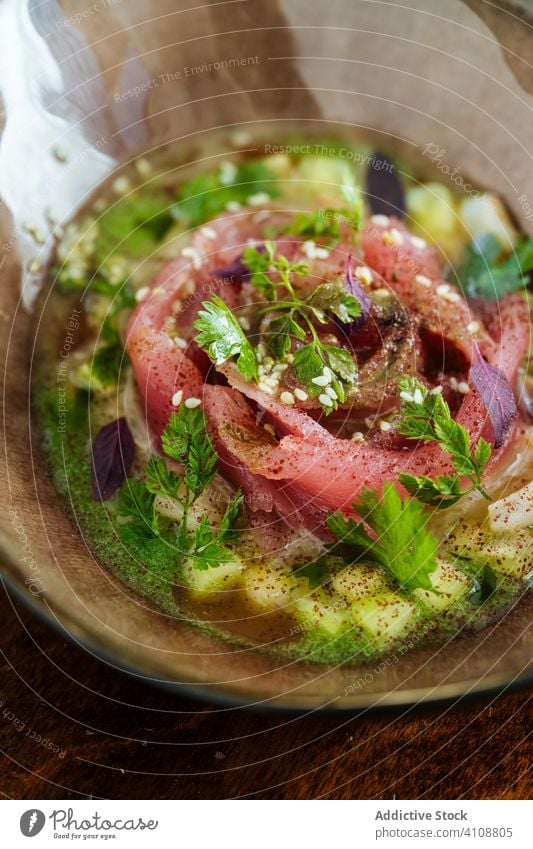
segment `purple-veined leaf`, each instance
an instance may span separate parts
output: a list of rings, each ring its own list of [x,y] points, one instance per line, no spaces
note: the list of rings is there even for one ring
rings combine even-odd
[[[372,300],[359,282],[353,277],[352,258],[351,253],[348,258],[346,274],[344,284],[346,291],[356,299],[361,307],[361,314],[354,319],[350,324],[348,330],[354,330],[358,329],[365,324],[369,317],[372,305]]]
[[[382,214],[399,218],[404,217],[406,208],[404,188],[394,166],[382,152],[376,151],[368,165],[366,176],[366,186],[368,206],[373,214]]]
[[[497,448],[504,444],[509,432],[510,427],[518,412],[516,400],[512,389],[506,377],[501,370],[494,366],[485,362],[476,343],[475,347],[477,359],[470,372],[471,381],[478,392],[488,413],[494,432],[494,447]]]
[[[250,277],[250,270],[244,262],[243,259],[244,254],[243,253],[225,267],[218,268],[213,271],[213,275],[218,279],[224,281],[228,281],[234,283],[240,283],[242,282]],[[266,249],[265,245],[260,245],[256,247],[257,253],[264,253]]]
[[[116,492],[127,477],[133,462],[135,451],[135,443],[127,422],[126,418],[122,417],[107,424],[99,432],[93,442],[92,449],[92,491],[94,500],[103,501],[108,499]]]

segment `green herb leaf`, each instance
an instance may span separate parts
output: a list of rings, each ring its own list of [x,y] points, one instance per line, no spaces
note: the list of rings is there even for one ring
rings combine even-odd
[[[526,282],[525,276],[533,270],[533,237],[519,241],[510,255],[505,257],[501,244],[493,234],[488,233],[478,237],[467,249],[465,260],[458,272],[459,280],[466,294],[472,297],[480,297],[490,300],[500,299],[506,294],[524,287]]]
[[[217,456],[207,429],[204,414],[201,408],[190,409],[182,405],[177,413],[173,412],[161,438],[163,449],[168,456],[182,463],[185,467],[184,482],[187,492],[187,503],[192,503],[207,487],[213,479],[216,473]]]
[[[439,540],[426,528],[428,520],[421,504],[412,499],[402,500],[392,483],[385,481],[382,497],[377,491],[365,487],[353,507],[375,534],[375,538],[370,536],[364,524],[346,518],[340,513],[330,515],[327,520],[328,527],[341,543],[354,549],[356,558],[370,560],[382,566],[403,589],[411,591],[417,588],[432,590],[430,575],[437,566],[435,558]]]
[[[210,568],[215,568],[231,560],[234,556],[230,549],[223,544],[216,530],[211,527],[206,517],[204,515],[195,533],[194,545],[188,556],[192,558],[194,567],[198,569],[203,570]]]
[[[132,478],[126,481],[121,490],[119,499],[118,510],[120,515],[131,518],[145,527],[145,531],[153,535],[159,535],[160,531],[158,517],[154,510],[155,495],[148,490],[144,482]]]
[[[233,357],[237,357],[236,366],[248,381],[258,377],[257,359],[253,348],[232,312],[218,296],[214,295],[210,301],[203,302],[204,310],[200,311],[194,326],[199,332],[196,337],[196,341],[201,347],[206,348],[210,357],[219,366]]]
[[[449,406],[441,394],[433,394],[414,376],[404,376],[399,383],[400,395],[402,399],[401,418],[398,424],[398,431],[407,438],[438,443],[442,450],[447,453],[459,478],[466,477],[471,481],[472,487],[461,491],[459,480],[452,482],[452,478],[447,475],[440,476],[433,480],[425,476],[416,477],[402,472],[399,479],[410,493],[430,505],[444,508],[455,503],[464,495],[477,489],[486,499],[491,500],[482,485],[481,478],[491,454],[491,446],[481,437],[472,451],[468,431],[453,419]]]

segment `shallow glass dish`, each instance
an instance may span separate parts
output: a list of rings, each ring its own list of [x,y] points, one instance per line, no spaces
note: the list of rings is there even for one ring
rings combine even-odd
[[[97,561],[65,509],[44,466],[30,388],[37,341],[47,317],[43,285],[55,222],[68,220],[87,200],[99,182],[138,153],[153,153],[171,145],[183,163],[214,157],[230,144],[253,149],[255,139],[282,140],[293,132],[315,138],[358,135],[412,159],[421,171],[460,187],[479,185],[499,192],[525,232],[531,230],[533,202],[530,125],[524,118],[532,107],[533,80],[524,61],[532,45],[529,24],[504,10],[488,12],[485,3],[449,2],[444,18],[439,3],[413,4],[412,8],[376,3],[333,3],[330,7],[298,0],[276,3],[256,1],[192,8],[186,3],[128,4],[64,4],[5,3],[2,12],[6,57],[20,56],[1,84],[6,119],[0,143],[0,190],[4,203],[0,223],[4,256],[0,272],[1,361],[4,367],[4,440],[0,560],[7,581],[33,609],[107,662],[152,682],[230,703],[297,710],[369,708],[446,699],[523,684],[530,680],[530,602],[524,597],[500,623],[433,649],[415,650],[374,663],[328,666],[278,660],[250,649],[234,648],[158,611],[116,579]]]

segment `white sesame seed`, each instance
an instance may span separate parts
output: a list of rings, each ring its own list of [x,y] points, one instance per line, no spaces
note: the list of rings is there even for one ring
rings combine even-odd
[[[446,300],[452,303],[457,303],[455,302],[459,301],[461,296],[455,291],[450,291],[443,296]]]
[[[285,404],[289,406],[293,406],[295,402],[295,400],[294,396],[291,392],[285,391],[283,392],[282,392],[280,396],[280,400]]]
[[[392,424],[389,422],[382,420],[379,425],[381,431],[384,432],[388,432],[392,430]]]
[[[420,250],[424,250],[427,246],[427,242],[422,238],[417,236],[412,236],[411,241],[414,247]]]
[[[212,228],[208,226],[205,226],[201,228],[200,233],[201,235],[210,240],[212,240],[216,239],[217,235],[216,231]]]
[[[244,330],[248,330],[249,331],[251,327],[249,319],[246,316],[242,316],[238,318],[238,321],[240,325]]]
[[[152,290],[152,294],[158,296],[165,295],[166,293],[164,288],[162,287],[157,287]]]
[[[294,389],[294,394],[298,400],[302,401],[306,401],[308,398],[308,393],[298,387]]]
[[[365,420],[365,425],[368,427],[366,428],[371,428],[373,427],[375,422],[373,417],[366,417]]]
[[[316,385],[320,387],[324,387],[328,385],[330,382],[330,378],[325,375],[321,375],[314,378],[312,378],[312,382]]]
[[[201,400],[195,397],[190,397],[183,403],[185,403],[185,407],[192,409],[199,407],[201,404]]]
[[[287,363],[278,363],[273,367],[273,372],[281,374],[282,373],[287,370],[289,366],[288,365]]]
[[[319,402],[324,406],[332,406],[333,404],[333,400],[327,394],[323,393],[318,396],[318,398]]]
[[[459,390],[458,389],[458,382],[456,378],[452,376],[449,381],[450,383],[450,387],[455,391]]]
[[[258,383],[258,387],[259,389],[267,394],[271,395],[273,394],[273,390],[271,386],[267,385],[265,381],[263,380]]]
[[[255,223],[260,223],[271,216],[271,211],[269,210],[262,210],[254,215],[253,219]]]
[[[470,389],[469,384],[465,381],[461,381],[460,383],[459,381],[457,388],[458,392],[465,395],[469,393]]]
[[[359,266],[355,268],[354,275],[365,284],[370,285],[373,280],[373,275],[371,269],[365,266]]]
[[[124,195],[130,190],[131,186],[130,180],[125,176],[120,176],[114,180],[111,187],[113,192],[118,195]]]
[[[266,356],[266,348],[264,344],[260,342],[257,346],[256,350],[258,355],[262,357],[262,358]]]
[[[388,289],[384,288],[380,288],[374,291],[374,296],[379,300],[383,300],[389,297],[391,293],[390,293]]]
[[[235,201],[229,201],[226,205],[225,209],[229,212],[237,212],[241,210],[242,206],[239,202]]]
[[[443,389],[442,385],[437,385],[430,390],[430,394],[433,395],[442,394],[443,390]]]
[[[173,396],[172,399],[172,405],[176,407],[179,406],[182,400],[183,396],[183,390],[179,389],[181,390],[176,391]]]
[[[221,164],[220,169],[219,176],[219,180],[222,185],[228,185],[232,183],[235,179],[237,175],[237,166],[232,161],[226,161]]]
[[[337,398],[337,393],[333,387],[332,386],[328,386],[327,388],[326,386],[325,393],[331,398],[334,400],[338,399]]]
[[[444,284],[439,284],[436,289],[436,293],[440,296],[444,296],[448,294],[450,292],[450,288],[449,284],[443,283]]]
[[[292,353],[288,353],[286,357],[286,359],[287,363],[292,364],[293,364],[294,360],[294,356]]]
[[[380,226],[388,226],[389,222],[389,217],[381,214],[377,214],[372,216],[371,216],[370,220],[373,225]]]
[[[352,433],[351,440],[355,442],[360,442],[364,440],[364,434],[359,431]]]
[[[333,381],[334,375],[330,368],[326,365],[325,365],[323,369],[323,374],[331,383],[332,379]]]
[[[145,300],[149,295],[151,290],[149,286],[144,286],[137,291],[135,297],[136,301],[140,303],[141,302]]]
[[[401,232],[396,228],[392,228],[392,229],[383,233],[382,238],[385,243],[389,245],[401,246],[403,243],[403,236]]]
[[[420,388],[416,388],[413,394],[413,399],[414,403],[419,404],[423,404],[424,400],[424,396]]]
[[[480,325],[479,322],[474,320],[475,321],[471,321],[467,326],[467,329],[469,333],[473,334],[477,333],[480,329]]]
[[[316,245],[315,241],[309,240],[302,243],[302,251],[308,259],[326,259],[329,255],[329,251],[322,247]]]
[[[234,146],[239,147],[244,147],[252,143],[252,137],[250,133],[245,130],[239,130],[234,132],[231,138],[231,142]]]
[[[417,274],[415,277],[415,281],[419,284],[426,287],[431,287],[432,283],[431,279],[426,276],[422,274]]]
[[[264,430],[268,433],[273,437],[275,437],[276,433],[275,429],[272,424],[268,423],[267,423],[263,425]]]
[[[182,350],[185,350],[188,346],[188,342],[184,338],[177,336],[175,337],[174,338],[174,343],[176,346]]]
[[[270,202],[270,196],[265,192],[260,192],[247,197],[247,203],[252,206],[261,206],[266,204]]]
[[[191,247],[186,247],[182,249],[181,254],[183,257],[190,258],[192,261],[193,267],[197,270],[201,268],[203,264],[203,260],[199,253],[195,248]]]
[[[414,402],[414,398],[412,394],[406,391],[402,391],[399,393],[401,399],[411,403]]]
[[[143,157],[140,157],[135,160],[135,167],[137,172],[140,176],[144,178],[150,176],[153,170],[151,164],[149,160]]]

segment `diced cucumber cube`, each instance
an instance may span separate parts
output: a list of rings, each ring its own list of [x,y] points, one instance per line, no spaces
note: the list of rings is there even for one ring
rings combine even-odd
[[[437,557],[437,569],[430,574],[429,578],[436,592],[433,592],[419,588],[413,591],[413,595],[417,597],[423,604],[427,608],[433,612],[437,613],[447,609],[453,605],[468,593],[473,588],[473,580],[449,562]]]
[[[293,604],[293,611],[297,618],[308,628],[322,631],[325,635],[333,637],[352,627],[349,609],[343,599],[331,591],[329,587],[317,590],[297,598]]]
[[[350,602],[358,600],[374,593],[390,589],[390,585],[382,569],[372,564],[360,563],[349,565],[342,569],[332,580],[332,586],[334,590]]]
[[[471,523],[461,522],[451,533],[447,542],[447,548],[453,555],[466,560],[476,569],[489,565],[495,573],[518,579],[525,577],[531,570],[533,566],[533,531],[525,530],[502,534],[495,534],[485,525],[475,525]]]
[[[236,554],[232,560],[217,567],[203,570],[195,567],[192,560],[187,560],[182,568],[182,578],[185,584],[190,590],[192,596],[201,599],[208,599],[233,588],[246,566]]]
[[[296,596],[299,590],[298,583],[290,572],[283,568],[277,568],[266,563],[262,563],[248,568],[243,575],[242,584],[246,598],[254,606],[262,610],[274,610],[287,607]]]
[[[351,607],[351,613],[354,621],[363,631],[374,646],[382,646],[403,635],[415,625],[418,613],[416,607],[410,602],[398,594],[391,592],[385,592],[375,595],[369,596],[353,603]]]

